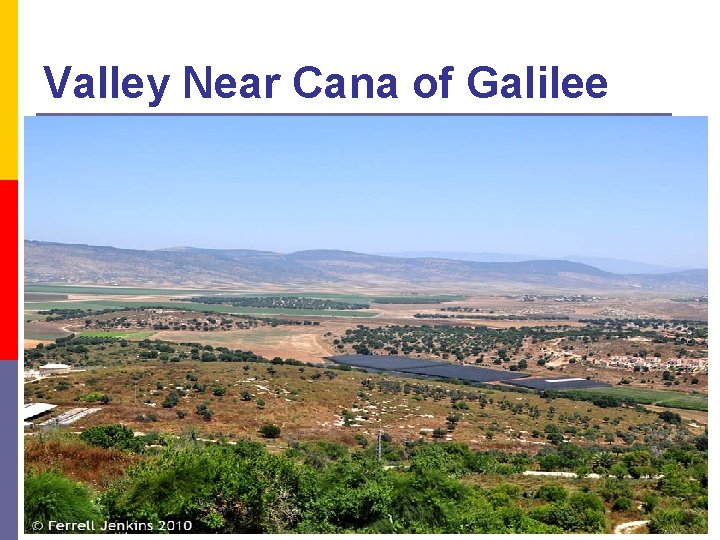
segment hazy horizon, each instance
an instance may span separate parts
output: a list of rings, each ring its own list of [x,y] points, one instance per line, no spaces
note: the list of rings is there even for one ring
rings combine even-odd
[[[310,249],[337,249],[367,253],[410,252],[535,253],[544,258],[561,258],[570,253],[678,268],[707,268],[707,118],[657,117],[200,117],[189,118],[29,117],[25,125],[25,238],[53,242],[78,243],[136,249],[159,249],[179,246],[226,249],[253,249],[286,253]]]
[[[630,260],[576,255],[570,255],[558,257],[526,254],[500,253],[481,252],[477,253],[450,252],[417,252],[395,253],[369,253],[355,252],[351,250],[319,248],[304,249],[297,252],[325,251],[350,252],[374,256],[401,258],[438,258],[469,262],[523,262],[537,260],[551,260],[578,262],[610,272],[621,274],[646,273],[651,274],[668,273],[689,270],[707,270],[707,267],[672,267]],[[38,239],[25,239],[24,242],[33,242],[56,243],[68,245],[87,245],[93,247],[147,251],[199,250],[240,251],[252,251],[276,253],[280,255],[289,255],[296,252],[285,252],[270,250],[248,250],[242,247],[214,248],[207,248],[200,246],[168,246],[161,248],[149,249],[128,247],[122,248],[106,244],[68,243],[47,241]]]

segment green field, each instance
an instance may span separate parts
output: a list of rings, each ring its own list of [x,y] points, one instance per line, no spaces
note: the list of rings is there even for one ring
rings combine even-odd
[[[379,296],[372,299],[373,303],[384,304],[436,304],[446,302],[461,301],[465,299],[465,296],[461,295],[406,295],[404,296]]]
[[[158,307],[179,310],[233,314],[301,316],[322,317],[374,317],[379,313],[371,311],[325,310],[297,309],[236,307],[224,305],[218,305],[183,302],[151,301],[145,302],[117,300],[100,300],[96,301],[60,302],[25,302],[25,311],[42,311],[54,309],[65,309],[104,310],[115,308],[131,308],[135,309],[149,307]]]
[[[580,397],[607,396],[615,397],[621,399],[631,399],[640,404],[652,404],[664,407],[706,411],[708,410],[708,399],[707,395],[699,394],[690,394],[674,391],[655,390],[624,387],[611,387],[609,388],[602,388],[575,390],[559,391],[564,394],[569,394]]]
[[[26,293],[70,294],[79,295],[119,295],[123,296],[142,295],[166,295],[171,296],[183,294],[212,294],[220,292],[216,290],[186,289],[169,289],[147,288],[123,287],[105,287],[58,285],[25,284],[24,289]]]
[[[412,294],[391,296],[380,296],[324,292],[305,291],[301,292],[269,291],[256,291],[252,292],[214,289],[172,289],[129,287],[50,285],[29,283],[24,286],[25,293],[47,294],[127,296],[144,295],[169,296],[192,295],[226,295],[256,297],[277,296],[323,299],[341,301],[350,303],[411,304],[423,304],[459,301],[466,299],[463,295],[440,294],[436,295],[416,295]]]
[[[57,285],[25,284],[24,289],[26,293],[48,294],[97,295],[131,296],[138,295],[176,296],[183,295],[226,295],[255,297],[274,296],[300,297],[337,300],[352,303],[370,302],[373,298],[369,296],[324,292],[310,292],[258,291],[254,292],[212,289],[172,289],[129,287],[117,287]]]
[[[82,337],[114,337],[129,340],[135,340],[139,341],[150,337],[156,333],[155,331],[110,331],[106,332],[100,331],[95,331],[91,332],[80,332],[75,335]]]
[[[127,296],[145,295],[168,296],[193,295],[226,295],[256,297],[274,296],[300,297],[344,301],[350,303],[370,303],[374,297],[368,296],[338,293],[320,292],[286,292],[280,291],[268,292],[260,291],[254,292],[210,289],[169,289],[122,287],[106,287],[32,284],[25,284],[25,293],[45,294]]]

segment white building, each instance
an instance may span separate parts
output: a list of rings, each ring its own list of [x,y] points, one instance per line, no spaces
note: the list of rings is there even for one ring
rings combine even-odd
[[[46,364],[39,367],[40,375],[45,376],[55,374],[69,373],[71,369],[71,366],[63,364],[52,363]]]

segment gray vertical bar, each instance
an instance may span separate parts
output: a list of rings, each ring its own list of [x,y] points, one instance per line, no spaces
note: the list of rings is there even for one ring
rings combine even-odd
[[[2,523],[2,536],[6,538],[18,538],[18,526],[18,432],[19,428],[18,393],[18,361],[9,360],[0,362],[0,424],[4,429],[2,440],[0,444],[0,477],[3,483],[0,493],[0,523]]]

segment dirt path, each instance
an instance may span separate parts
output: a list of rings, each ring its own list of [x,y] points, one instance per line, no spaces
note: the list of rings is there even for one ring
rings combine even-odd
[[[613,530],[613,534],[633,534],[639,529],[647,525],[648,521],[646,520],[639,521],[634,521],[617,524]]]

